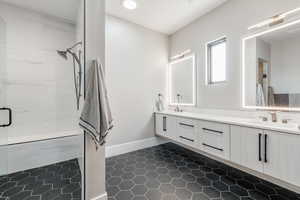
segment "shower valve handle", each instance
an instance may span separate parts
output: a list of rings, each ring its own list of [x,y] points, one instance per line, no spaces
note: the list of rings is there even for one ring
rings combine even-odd
[[[12,112],[11,108],[7,108],[3,107],[4,108],[0,108],[0,111],[4,111],[4,110],[8,111],[9,117],[9,122],[6,124],[1,124],[0,127],[9,127],[12,123]]]

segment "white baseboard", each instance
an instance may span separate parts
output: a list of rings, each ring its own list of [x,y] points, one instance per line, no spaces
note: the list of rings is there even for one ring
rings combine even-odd
[[[139,140],[127,143],[117,145],[109,146],[106,147],[106,154],[105,152],[106,158],[115,156],[130,152],[135,151],[146,148],[159,145],[168,142],[168,140],[162,138],[156,137],[151,137],[153,138],[142,139],[144,140]]]
[[[105,193],[97,197],[90,199],[91,200],[107,200],[107,193]]]

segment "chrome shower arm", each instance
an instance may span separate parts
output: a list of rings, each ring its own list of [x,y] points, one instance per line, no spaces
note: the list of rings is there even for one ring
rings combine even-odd
[[[80,45],[81,47],[82,43],[81,41],[74,44],[74,45],[67,49],[67,50],[71,50],[75,48],[76,46]]]

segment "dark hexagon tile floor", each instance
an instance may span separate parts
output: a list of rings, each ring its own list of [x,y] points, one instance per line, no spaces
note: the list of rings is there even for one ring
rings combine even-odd
[[[24,171],[0,177],[0,200],[81,200],[81,174],[77,159],[59,163],[43,167]]]
[[[292,192],[243,172],[193,152],[171,143],[167,143],[162,145],[106,159],[106,181],[108,196],[108,200],[300,200],[300,195]]]

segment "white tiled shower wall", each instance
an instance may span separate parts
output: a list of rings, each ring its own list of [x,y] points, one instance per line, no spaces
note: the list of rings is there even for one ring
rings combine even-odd
[[[6,39],[2,40],[0,45],[4,46],[4,61],[2,57],[0,62],[6,62],[1,67],[1,72],[5,74],[0,77],[4,80],[4,97],[5,104],[13,109],[13,126],[9,128],[8,132],[9,140],[21,136],[30,136],[44,134],[50,134],[61,131],[76,129],[78,114],[76,110],[75,97],[73,81],[73,69],[71,60],[66,61],[57,55],[56,50],[65,49],[76,42],[76,25],[62,20],[47,16],[27,10],[4,4],[0,4],[0,16],[5,24]]]
[[[82,158],[82,135],[67,137],[63,137],[79,134],[77,122],[78,120],[78,113],[76,110],[75,94],[73,82],[73,67],[71,59],[67,61],[57,55],[56,50],[64,50],[68,47],[72,46],[76,41],[77,29],[75,22],[70,22],[6,4],[0,3],[0,106],[12,107],[13,113],[13,123],[10,127],[1,129],[0,140],[0,154],[3,162],[0,165],[0,175],[42,166],[75,158]],[[1,111],[1,123],[5,116]],[[36,142],[43,139],[51,139],[51,140]],[[23,144],[16,144],[14,143],[31,142]],[[16,145],[6,146],[7,143]],[[27,158],[25,162],[22,158]]]

